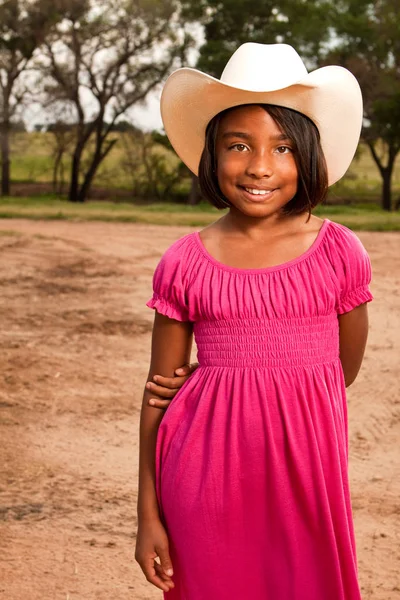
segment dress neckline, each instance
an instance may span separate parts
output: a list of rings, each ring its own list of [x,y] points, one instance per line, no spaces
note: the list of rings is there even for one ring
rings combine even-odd
[[[214,265],[224,270],[239,273],[253,273],[258,274],[276,271],[285,269],[304,260],[317,250],[320,245],[331,222],[329,218],[325,218],[314,241],[306,251],[297,257],[280,264],[272,266],[260,268],[240,268],[227,265],[219,261],[212,256],[205,247],[200,237],[199,230],[192,233],[199,248],[205,257]]]

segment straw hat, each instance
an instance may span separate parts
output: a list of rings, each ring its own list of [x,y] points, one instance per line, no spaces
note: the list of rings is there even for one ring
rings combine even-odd
[[[362,97],[358,82],[348,70],[339,66],[327,66],[308,73],[302,60],[294,48],[285,44],[269,44],[245,43],[238,48],[227,63],[220,80],[192,68],[181,68],[172,73],[166,81],[161,98],[161,113],[166,133],[177,154],[193,173],[197,174],[200,159],[204,146],[206,126],[215,115],[228,108],[245,104],[274,104],[293,109],[308,116],[319,129],[322,147],[328,168],[328,184],[332,185],[343,176],[349,166],[357,148],[362,124]]]

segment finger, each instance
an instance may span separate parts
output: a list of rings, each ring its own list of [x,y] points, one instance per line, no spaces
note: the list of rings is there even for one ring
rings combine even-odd
[[[171,587],[174,587],[174,583],[170,576],[166,575],[161,564],[160,564],[155,561],[154,565],[157,575],[166,583],[170,584]]]
[[[179,375],[189,375],[195,371],[198,367],[199,365],[198,361],[194,363],[190,363],[180,368],[178,368],[175,372]]]
[[[163,400],[156,398],[150,398],[148,402],[149,405],[156,408],[165,409],[169,407],[171,400]]]
[[[184,377],[166,377],[159,375],[154,375],[153,377],[153,381],[160,386],[169,388],[170,389],[178,389],[182,385],[181,381]]]
[[[148,581],[163,591],[168,592],[171,586],[166,582],[156,573],[155,566],[155,562],[153,558],[148,559],[143,567],[143,571],[147,580]]]
[[[151,391],[152,394],[158,395],[164,398],[170,398],[174,397],[178,390],[174,389],[167,389],[161,386],[159,386],[152,382],[147,382],[146,384],[146,388],[147,390]]]
[[[178,375],[189,375],[191,372],[191,365],[190,363],[186,363],[186,364],[179,368],[175,370],[175,373]]]
[[[173,574],[173,568],[171,558],[170,558],[168,546],[164,546],[160,547],[156,547],[155,549],[158,554],[161,564],[162,567],[164,571],[168,576],[172,576]]]
[[[173,379],[174,380],[169,380],[171,383],[167,386],[171,389],[175,389],[176,391],[187,381],[191,374],[190,372],[187,374],[178,376],[177,374]],[[157,376],[157,380],[155,381],[159,382],[159,376]],[[167,381],[166,377],[164,381]]]

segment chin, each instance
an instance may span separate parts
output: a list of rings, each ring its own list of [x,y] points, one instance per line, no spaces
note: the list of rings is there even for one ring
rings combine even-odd
[[[280,213],[281,207],[272,206],[268,206],[264,204],[259,203],[249,204],[251,203],[243,205],[236,205],[235,208],[240,212],[249,216],[263,217],[270,216],[276,213]]]

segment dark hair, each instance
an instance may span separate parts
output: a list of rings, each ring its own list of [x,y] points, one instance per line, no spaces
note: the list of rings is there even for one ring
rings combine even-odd
[[[309,215],[314,207],[325,200],[328,184],[327,168],[320,141],[320,135],[317,127],[308,117],[294,110],[274,105],[260,104],[268,113],[293,143],[294,157],[298,172],[298,185],[296,194],[282,209],[283,214],[301,214],[308,209]],[[219,124],[223,116],[238,107],[233,107],[217,114],[209,123],[206,130],[205,143],[199,166],[199,182],[201,191],[204,197],[212,203],[216,208],[222,209],[232,205],[222,193],[219,187],[216,171],[216,143]]]

